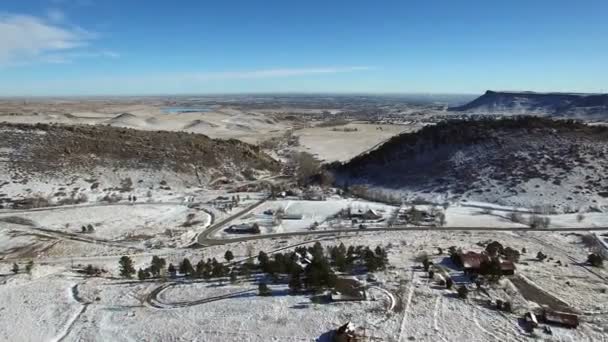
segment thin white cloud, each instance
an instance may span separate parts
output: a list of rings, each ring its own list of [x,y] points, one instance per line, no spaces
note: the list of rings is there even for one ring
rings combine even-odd
[[[118,56],[116,53],[99,51],[81,51],[89,48],[91,40],[95,39],[96,35],[81,28],[64,25],[57,23],[65,20],[65,15],[60,11],[48,13],[48,18],[42,18],[26,15],[0,15],[0,67],[31,64],[36,63],[64,63],[69,61],[80,53],[96,53],[100,56],[110,57],[114,58]]]
[[[199,73],[188,76],[188,78],[201,81],[208,80],[248,79],[267,78],[273,78],[322,74],[346,73],[347,72],[363,71],[373,69],[373,67],[365,66],[348,66],[346,67],[327,67],[305,68],[289,68],[265,69],[249,71],[235,71],[219,72]]]
[[[49,20],[56,23],[60,23],[64,21],[66,17],[64,12],[59,9],[55,8],[54,8],[47,10],[47,16]]]
[[[128,75],[124,74],[86,77],[86,75],[80,75],[76,78],[65,78],[27,83],[22,82],[19,89],[12,84],[4,83],[0,78],[0,94],[13,96],[26,95],[84,95],[117,94],[156,94],[230,91],[235,92],[278,91],[282,89],[270,88],[262,88],[272,86],[266,84],[266,80],[302,77],[317,77],[374,70],[378,68],[369,66],[347,66],[337,67],[292,68],[276,68],[242,71],[204,72],[197,71],[173,73],[150,73],[139,75]],[[68,62],[58,57],[54,60],[48,62],[61,63]],[[297,88],[288,88],[293,91],[297,91]],[[257,87],[257,79],[261,88]],[[218,87],[218,83],[222,83],[222,87]]]

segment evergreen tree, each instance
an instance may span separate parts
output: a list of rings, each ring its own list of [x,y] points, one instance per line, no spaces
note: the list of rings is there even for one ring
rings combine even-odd
[[[223,264],[218,262],[214,259],[213,260],[212,267],[211,274],[212,272],[212,277],[216,277],[215,278],[224,276],[224,268]]]
[[[377,270],[381,267],[380,263],[377,257],[373,251],[368,247],[366,247],[366,248],[363,252],[363,256],[365,265],[369,272],[373,272]]]
[[[348,263],[346,246],[345,248],[344,244],[339,244],[341,245],[334,249],[334,262],[339,272],[345,272],[350,269],[352,264]]]
[[[294,294],[299,292],[302,288],[301,275],[301,271],[299,272],[295,272],[291,274],[290,275],[289,281],[288,285],[290,290],[290,293]]]
[[[180,263],[179,268],[179,272],[186,276],[190,276],[193,275],[194,271],[193,267],[189,259],[188,258],[184,258],[182,262]]]
[[[199,278],[203,277],[205,271],[207,267],[205,261],[202,259],[196,264],[195,275],[198,279]]]
[[[85,274],[92,276],[93,275],[95,275],[100,271],[91,264],[88,264],[86,268],[85,269]]]
[[[262,296],[270,296],[272,295],[272,291],[268,288],[267,284],[263,282],[260,282],[258,286],[259,295]]]
[[[177,270],[173,264],[171,263],[170,263],[167,270],[170,276],[170,277],[174,278],[176,276]]]
[[[149,267],[151,274],[155,277],[161,276],[160,275],[161,271],[165,268],[166,264],[166,260],[164,258],[160,258],[157,256],[153,256],[152,259],[150,269]]]
[[[483,274],[488,275],[490,276],[490,280],[494,281],[498,281],[502,274],[500,260],[496,257],[490,259],[490,261],[483,261],[480,266],[480,272]]]
[[[19,272],[19,265],[17,263],[13,263],[12,270],[13,273],[16,274]]]
[[[119,261],[119,267],[120,275],[123,277],[127,278],[131,278],[136,271],[133,265],[133,263],[130,257],[126,256],[122,256]]]
[[[598,254],[593,253],[588,255],[588,263],[595,267],[602,267],[603,265],[603,260],[602,256]]]
[[[261,269],[265,272],[268,272],[268,268],[269,258],[267,254],[265,252],[261,251],[260,251],[257,258],[258,261]]]
[[[230,250],[227,250],[225,253],[224,257],[227,262],[229,263],[234,259],[234,255],[233,254]]]
[[[459,287],[457,291],[458,292],[458,296],[463,299],[466,299],[468,295],[468,290],[466,286],[463,285]]]
[[[230,271],[230,282],[234,284],[237,280],[237,276],[236,272],[232,271],[231,273]]]
[[[33,271],[34,264],[33,260],[29,260],[25,267],[25,271],[29,274],[31,274],[32,269]]]
[[[137,275],[139,280],[142,281],[146,279],[146,274],[144,270],[140,268],[139,270],[138,268]]]

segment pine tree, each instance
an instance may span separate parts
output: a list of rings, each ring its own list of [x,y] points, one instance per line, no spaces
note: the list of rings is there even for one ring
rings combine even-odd
[[[463,299],[466,299],[468,295],[468,290],[466,286],[463,285],[459,287],[457,291],[458,292],[458,296]]]
[[[146,275],[143,269],[139,268],[141,269],[138,269],[137,274],[139,280],[142,281],[146,279]]]
[[[175,267],[172,263],[170,263],[167,270],[170,276],[170,277],[174,278],[176,275],[177,271]]]
[[[33,269],[34,264],[33,260],[32,260],[28,261],[28,262],[25,267],[25,271],[29,274],[31,274],[31,272]]]
[[[136,271],[134,267],[133,268],[133,263],[131,259],[127,256],[122,256],[119,261],[119,267],[120,275],[123,277],[127,278],[131,278],[132,276]]]
[[[193,266],[188,258],[184,258],[182,262],[180,263],[179,268],[179,272],[186,276],[191,276],[194,272]]]
[[[85,269],[85,274],[90,275],[95,275],[98,271],[92,264],[88,264],[86,268]]]
[[[237,279],[237,275],[236,272],[232,271],[231,273],[230,271],[230,281],[232,284],[236,283]]]
[[[166,261],[164,258],[160,258],[156,256],[153,256],[152,259],[150,268],[150,272],[151,272],[153,276],[158,277],[163,269],[164,269],[166,265]]]
[[[234,258],[234,257],[233,253],[229,250],[228,249],[225,253],[224,257],[226,261],[230,263]]]
[[[260,251],[257,258],[258,261],[261,269],[265,272],[268,272],[268,268],[269,258],[267,254],[265,252],[261,251]]]
[[[197,263],[195,271],[195,276],[199,278],[203,277],[204,273],[206,269],[206,264],[204,260],[202,259]]]
[[[12,272],[16,274],[19,272],[19,265],[16,263],[14,263],[12,267]]]
[[[294,294],[299,292],[302,288],[302,283],[300,278],[300,274],[299,272],[297,273],[292,273],[290,276],[288,285],[290,290],[290,293]]]
[[[263,282],[260,282],[258,286],[259,295],[262,296],[270,296],[272,295],[272,291],[268,288],[267,284]]]
[[[348,262],[347,258],[346,249],[343,243],[341,245],[334,249],[334,262],[339,272],[346,272],[347,270],[351,268]]]
[[[224,275],[224,268],[223,264],[218,262],[214,259],[213,258],[212,270],[211,272],[213,277],[217,278],[218,277],[223,277]]]

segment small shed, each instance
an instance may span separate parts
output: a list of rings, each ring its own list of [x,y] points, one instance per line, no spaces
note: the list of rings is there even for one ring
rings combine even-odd
[[[577,315],[572,313],[568,313],[549,310],[545,309],[543,312],[542,317],[543,321],[548,324],[553,324],[558,325],[569,328],[577,328],[579,324],[579,320]]]
[[[246,234],[258,234],[260,233],[260,229],[258,225],[254,223],[255,224],[242,224],[232,225],[226,230],[231,233]]]
[[[284,220],[300,220],[304,217],[303,216],[302,214],[287,214],[285,213],[281,215],[281,218]]]
[[[514,275],[515,271],[515,266],[513,262],[511,261],[506,260],[502,260],[500,263],[501,274],[504,275]]]

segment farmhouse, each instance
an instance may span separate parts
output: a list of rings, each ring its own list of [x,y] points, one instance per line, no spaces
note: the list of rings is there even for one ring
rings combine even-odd
[[[378,214],[375,210],[371,209],[369,209],[365,211],[359,210],[351,214],[351,218],[356,218],[364,220],[377,220],[382,218],[382,215]]]
[[[481,253],[471,251],[459,254],[457,259],[466,274],[479,274],[483,273],[483,264],[488,263],[492,260],[489,255],[483,252]],[[515,266],[513,262],[506,260],[500,260],[500,269],[502,275],[513,275],[515,271]]]

